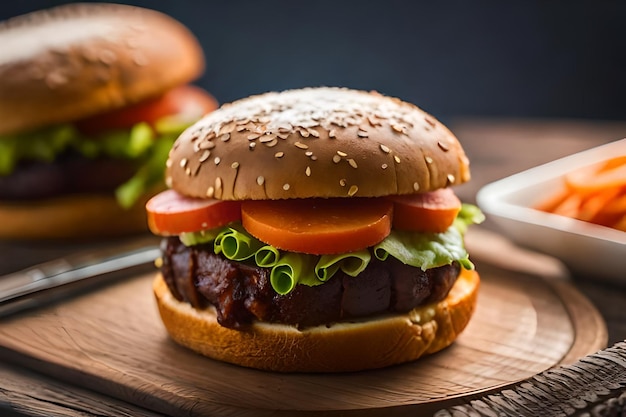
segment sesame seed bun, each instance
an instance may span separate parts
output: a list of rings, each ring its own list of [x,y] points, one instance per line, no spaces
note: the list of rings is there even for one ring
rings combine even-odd
[[[58,124],[71,123],[81,119],[115,110],[153,98],[195,79],[204,71],[204,56],[199,42],[189,30],[178,21],[157,11],[127,5],[99,3],[73,3],[16,17],[0,23],[0,137],[29,137],[19,135]],[[92,238],[123,235],[148,231],[144,205],[148,195],[128,210],[119,207],[112,190],[107,192],[70,194],[50,197],[0,201],[0,239],[27,239]],[[151,193],[165,188],[162,184]]]
[[[450,345],[466,326],[474,312],[480,280],[477,272],[464,270],[446,298],[440,302],[419,307],[405,314],[377,316],[365,319],[319,326],[300,330],[292,326],[257,322],[242,330],[235,330],[220,326],[216,320],[215,308],[211,307],[203,310],[195,309],[189,304],[175,300],[160,274],[153,282],[153,288],[162,320],[170,336],[178,343],[206,356],[222,361],[253,368],[283,372],[341,372],[380,368],[415,360],[425,355],[436,352]]]
[[[368,197],[425,192],[469,181],[469,162],[456,137],[438,120],[414,105],[376,93],[339,88],[308,88],[253,96],[225,105],[208,115],[181,135],[170,153],[166,175],[168,185],[184,195],[227,200],[272,199],[323,197]]]
[[[199,76],[204,68],[204,57],[199,43],[189,30],[176,20],[156,11],[118,4],[69,4],[20,16],[0,23],[0,113],[0,134],[9,134],[82,118],[95,114],[116,109],[152,97],[179,85],[187,83]]]

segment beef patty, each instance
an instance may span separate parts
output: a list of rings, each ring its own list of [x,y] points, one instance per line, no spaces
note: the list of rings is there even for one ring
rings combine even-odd
[[[184,246],[176,236],[162,239],[162,276],[176,299],[190,303],[194,308],[203,308],[212,305],[217,309],[217,321],[223,326],[231,328],[240,328],[256,320],[294,325],[300,328],[336,322],[375,314],[407,312],[418,306],[444,299],[460,273],[460,265],[455,263],[424,271],[419,268],[406,265],[391,257],[383,262],[373,257],[366,269],[356,277],[348,276],[340,270],[329,280],[322,285],[310,286],[299,284],[287,295],[277,294],[271,286],[269,277],[271,269],[229,260],[213,252],[212,245]]]
[[[11,174],[4,176],[0,175],[0,199],[7,200],[21,200],[38,199],[69,194],[111,192],[117,187],[133,176],[137,169],[132,160],[105,158],[86,158],[80,155],[68,153],[53,162],[33,161],[25,161],[18,164],[15,170]]]

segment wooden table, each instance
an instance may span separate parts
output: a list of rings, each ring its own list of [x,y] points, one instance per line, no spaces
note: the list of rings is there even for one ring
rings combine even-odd
[[[493,120],[464,119],[451,121],[449,125],[462,142],[470,158],[473,177],[471,182],[458,188],[458,193],[464,201],[475,202],[476,191],[489,182],[554,159],[626,136],[626,123],[592,122],[577,121]],[[0,362],[0,415],[13,415],[7,410],[13,408],[15,415],[109,416],[132,415],[155,416],[159,414],[142,409],[134,405],[79,387],[56,380],[34,370],[27,370],[10,363]],[[612,345],[626,339],[626,288],[609,285],[589,277],[575,276],[575,287],[588,297],[600,312],[607,325],[608,333],[608,344]],[[18,255],[28,252],[29,260],[50,259],[62,252],[60,248],[38,247],[12,249],[4,245],[0,269],[13,269],[28,261]],[[497,227],[487,220],[484,227],[497,232]]]

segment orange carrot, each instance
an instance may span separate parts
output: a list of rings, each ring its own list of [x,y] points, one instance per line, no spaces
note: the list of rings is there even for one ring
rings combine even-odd
[[[536,209],[622,230],[626,229],[626,155],[619,156],[576,170],[565,175],[563,179],[565,186],[565,191],[560,191],[549,198],[536,205]]]
[[[393,208],[391,201],[383,198],[338,198],[322,199],[312,198],[308,199],[243,201],[241,206],[242,224],[247,231],[260,240],[279,249],[318,255],[344,253],[363,249],[378,243],[390,233]]]

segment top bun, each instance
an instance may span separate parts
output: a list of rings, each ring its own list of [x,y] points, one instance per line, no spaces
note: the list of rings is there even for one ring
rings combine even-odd
[[[122,107],[151,97],[197,78],[204,69],[204,57],[199,43],[189,30],[176,20],[156,11],[130,6],[114,4],[70,4],[15,17],[0,24],[0,134],[13,133],[57,123],[70,121]]]
[[[171,150],[166,173],[166,184],[183,194],[194,197],[209,197],[226,200],[249,200],[324,197],[371,197],[431,191],[469,180],[469,162],[457,138],[442,124],[433,117],[414,105],[377,93],[338,88],[306,88],[278,93],[272,92],[247,98],[228,104],[209,114],[181,135]]]

